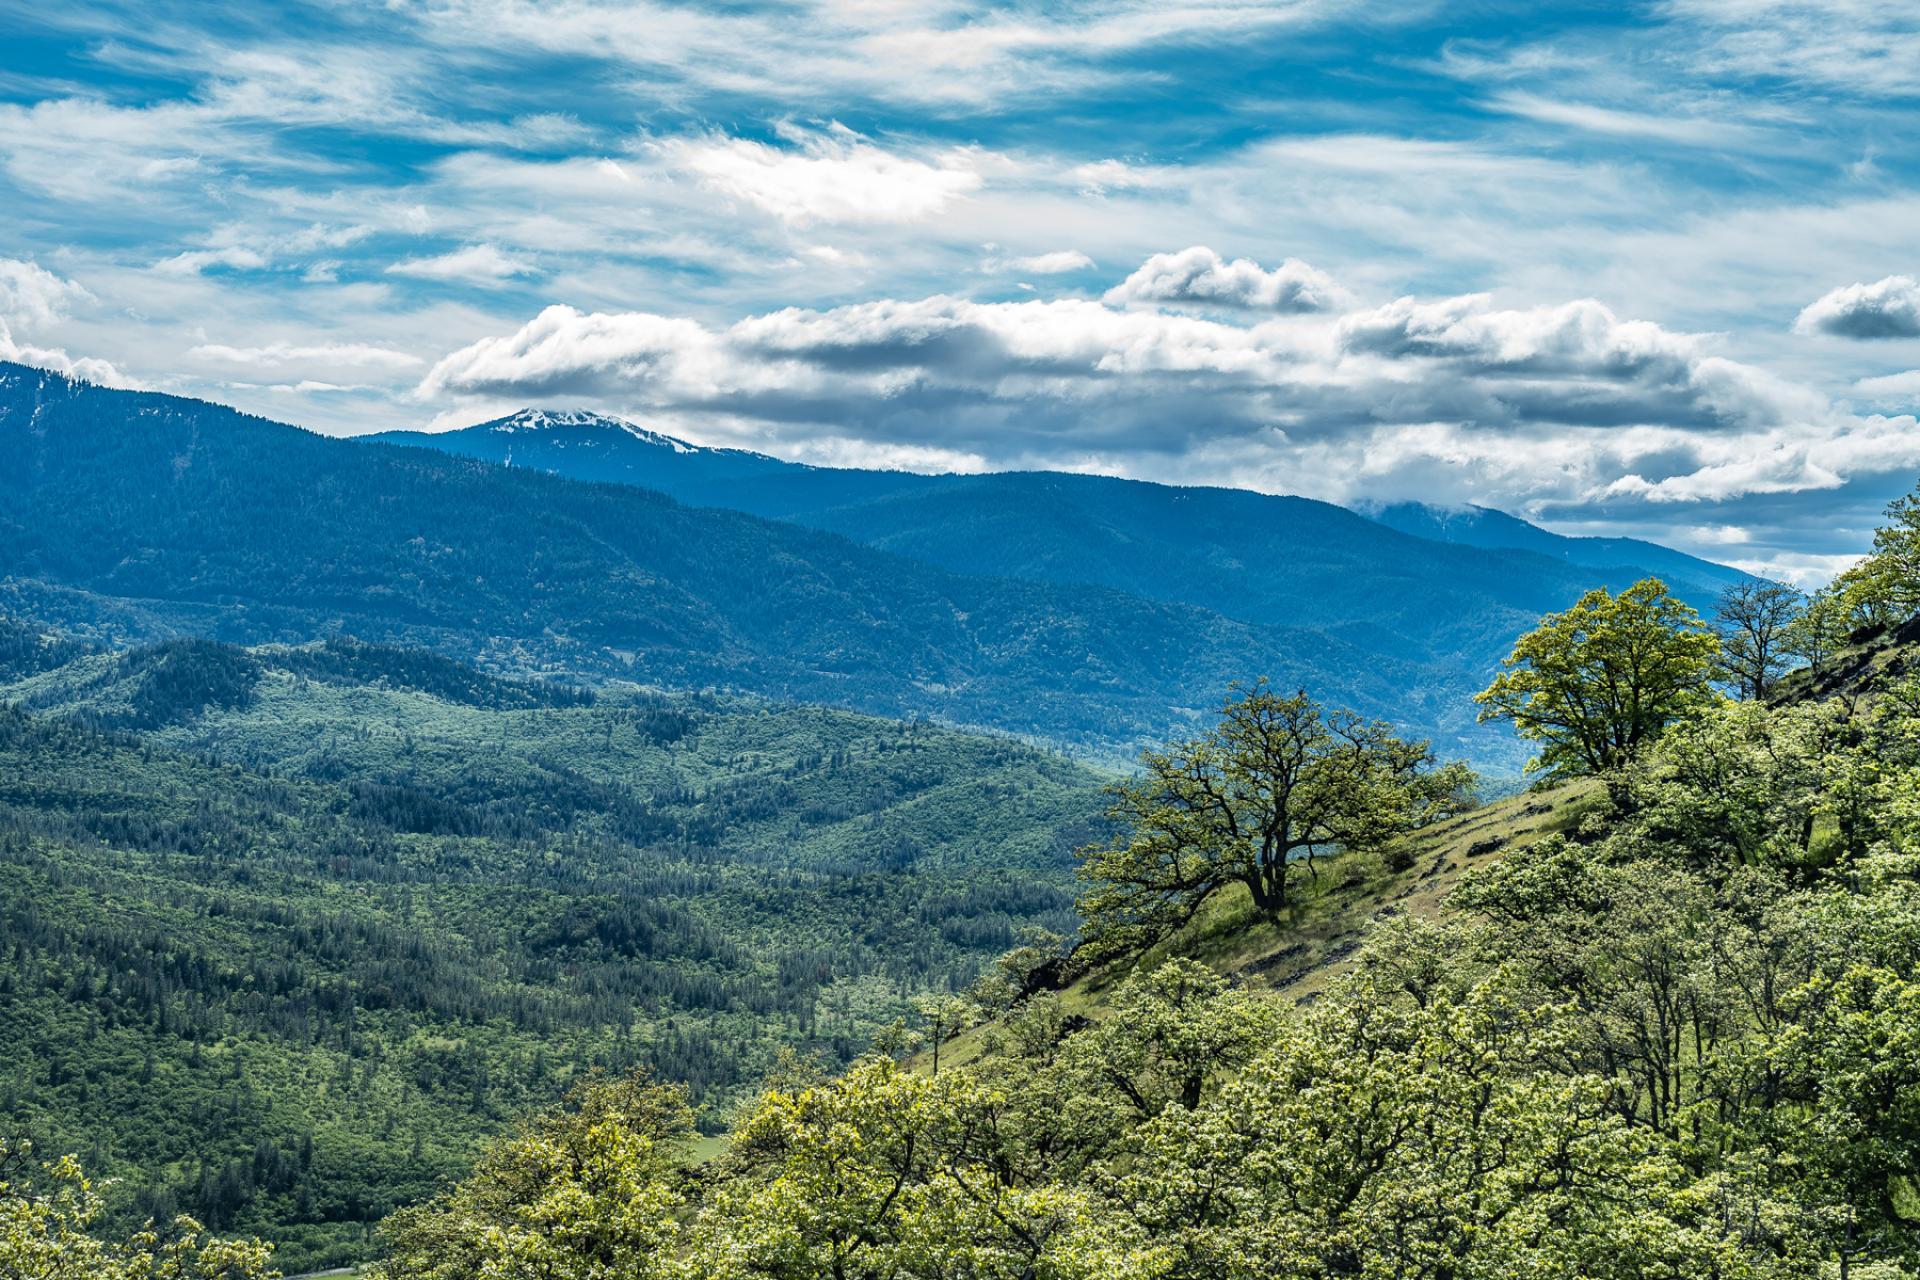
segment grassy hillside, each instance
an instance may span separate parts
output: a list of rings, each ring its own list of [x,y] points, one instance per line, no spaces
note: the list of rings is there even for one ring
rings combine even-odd
[[[767,1275],[1057,1276],[1064,1280],[1247,1280],[1275,1276],[1543,1276],[1557,1280],[1910,1275],[1920,1259],[1920,990],[1914,889],[1920,863],[1920,688],[1901,655],[1875,651],[1837,698],[1699,704],[1616,774],[1511,798],[1434,825],[1404,842],[1323,859],[1289,907],[1257,920],[1243,894],[1216,891],[1201,915],[1151,950],[1058,987],[1062,956],[1008,955],[966,1001],[925,1007],[926,1049],[898,1038],[837,1076],[783,1074],[741,1118],[721,1158],[690,1168],[672,1098],[634,1085],[576,1095],[459,1189],[394,1219],[383,1277],[471,1279],[505,1256],[562,1266],[604,1255],[621,1274],[660,1280]],[[610,1194],[597,1171],[616,1160],[624,1181]]]
[[[710,1128],[788,1047],[843,1062],[922,989],[962,985],[1028,923],[1071,929],[1070,849],[1092,833],[1100,780],[1074,764],[1012,742],[827,710],[617,689],[593,693],[496,679],[433,655],[348,643],[256,650],[182,640],[145,650],[82,654],[0,690],[0,1116],[50,1150],[82,1152],[97,1172],[121,1177],[114,1200],[123,1218],[190,1210],[220,1227],[279,1240],[288,1270],[366,1255],[370,1223],[465,1168],[477,1144],[593,1067],[651,1069],[689,1084]]]
[[[1583,779],[1508,796],[1408,836],[1387,854],[1357,853],[1336,856],[1303,884],[1296,904],[1283,920],[1269,920],[1256,911],[1245,890],[1236,888],[1215,897],[1189,925],[1145,952],[1082,973],[1058,991],[1058,1001],[1070,1014],[1098,1021],[1110,1016],[1112,996],[1128,978],[1177,958],[1201,962],[1241,989],[1266,992],[1291,1003],[1309,1004],[1354,968],[1371,927],[1394,918],[1431,922],[1441,919],[1450,896],[1467,874],[1578,826],[1583,818],[1606,808],[1597,783]],[[1005,1027],[992,1021],[964,1032],[942,1050],[942,1063],[965,1066],[1004,1041]],[[924,1070],[931,1058],[923,1052],[915,1061]]]

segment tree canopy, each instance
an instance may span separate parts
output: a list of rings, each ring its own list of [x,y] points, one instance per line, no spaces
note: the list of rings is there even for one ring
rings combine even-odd
[[[1759,580],[1731,585],[1720,594],[1712,624],[1720,641],[1719,676],[1743,698],[1763,699],[1793,662],[1794,621],[1801,616],[1806,602],[1801,592],[1778,582]]]
[[[1473,777],[1463,764],[1440,765],[1426,743],[1402,740],[1386,724],[1323,708],[1303,692],[1284,697],[1262,683],[1226,703],[1220,722],[1203,736],[1144,754],[1140,776],[1113,787],[1110,815],[1123,829],[1113,842],[1082,850],[1080,875],[1093,886],[1080,903],[1089,933],[1105,948],[1138,946],[1186,923],[1209,897],[1230,886],[1244,886],[1260,913],[1276,918],[1288,908],[1292,882],[1313,870],[1313,858],[1336,849],[1374,850],[1428,821],[1454,813],[1470,799]]]
[[[97,1232],[104,1207],[99,1193],[73,1156],[36,1163],[30,1144],[0,1138],[0,1275],[10,1280],[266,1280],[279,1274],[269,1268],[270,1247],[258,1241],[225,1240],[209,1236],[200,1223],[184,1215],[161,1227],[151,1222],[122,1239],[109,1238]]]
[[[1510,720],[1521,736],[1541,743],[1540,753],[1530,766],[1557,775],[1599,774],[1622,765],[1672,721],[1706,704],[1712,696],[1709,681],[1722,643],[1689,606],[1671,595],[1658,579],[1645,579],[1616,594],[1595,588],[1564,612],[1547,615],[1536,629],[1519,638],[1500,675],[1478,697],[1481,721]]]

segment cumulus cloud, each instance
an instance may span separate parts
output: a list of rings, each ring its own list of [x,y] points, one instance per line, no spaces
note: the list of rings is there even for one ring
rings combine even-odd
[[[0,259],[0,315],[22,326],[51,324],[64,316],[70,303],[87,299],[91,296],[83,287],[44,269],[34,262],[17,259]]]
[[[1209,247],[1195,246],[1178,252],[1155,254],[1105,296],[1108,302],[1126,305],[1182,305],[1235,308],[1297,314],[1329,311],[1342,300],[1342,292],[1329,276],[1306,263],[1290,258],[1271,271],[1246,258],[1225,261]]]
[[[387,273],[417,278],[487,284],[500,283],[517,276],[535,274],[537,269],[532,263],[508,254],[491,244],[482,243],[468,246],[441,255],[403,259],[387,267]]]
[[[21,335],[51,326],[66,318],[70,304],[92,300],[92,294],[79,284],[48,271],[34,262],[20,259],[0,259],[0,360],[26,364],[112,386],[130,386],[135,384],[104,359],[71,356],[61,348],[35,344]]]
[[[0,319],[0,360],[29,365],[107,386],[122,387],[136,387],[141,384],[123,374],[109,361],[92,357],[73,357],[63,349],[38,346],[16,340],[10,327],[4,319]]]
[[[1920,338],[1920,281],[1909,275],[1892,275],[1872,283],[1857,283],[1836,288],[1803,309],[1795,326],[1802,333],[1820,333],[1854,339]]]
[[[658,145],[672,164],[690,171],[713,189],[791,223],[906,223],[927,218],[980,187],[983,180],[966,151],[949,152],[923,159],[883,150],[858,134],[837,125],[820,132],[785,129],[782,147],[743,138],[680,139]]]
[[[1920,401],[1920,368],[1896,373],[1860,379],[1854,385],[1854,390],[1878,404],[1911,404]]]
[[[1071,467],[1309,493],[1338,500],[1361,496],[1682,504],[1835,486],[1847,476],[1920,465],[1920,440],[1911,418],[1855,418],[1813,391],[1714,353],[1705,338],[1618,316],[1591,299],[1542,308],[1501,309],[1486,295],[1400,300],[1377,307],[1284,318],[1243,309],[1202,315],[1074,298],[989,303],[939,295],[821,309],[785,308],[716,327],[682,316],[550,307],[516,331],[487,338],[444,356],[423,378],[419,394],[504,400],[580,397],[659,416],[698,436],[780,445],[790,456],[983,458],[993,465]]]
[[[1727,563],[1752,575],[1790,584],[1806,591],[1812,591],[1829,583],[1839,574],[1850,568],[1862,558],[1857,554],[1784,553],[1763,559],[1731,559]]]

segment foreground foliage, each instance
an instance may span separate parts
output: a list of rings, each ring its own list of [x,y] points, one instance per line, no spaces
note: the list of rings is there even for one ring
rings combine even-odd
[[[186,1216],[178,1217],[163,1232],[150,1222],[123,1240],[105,1239],[94,1233],[104,1210],[100,1195],[71,1155],[36,1167],[30,1144],[0,1141],[0,1275],[13,1280],[268,1280],[279,1273],[268,1268],[269,1247],[257,1241],[225,1240],[208,1236],[201,1224]]]

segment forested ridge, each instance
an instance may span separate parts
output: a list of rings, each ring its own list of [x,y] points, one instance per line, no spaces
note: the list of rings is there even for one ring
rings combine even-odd
[[[1093,586],[952,573],[823,532],[730,511],[686,507],[655,491],[565,480],[431,452],[335,441],[206,402],[97,387],[0,361],[0,569],[0,610],[115,643],[193,635],[239,643],[304,642],[333,633],[436,651],[499,671],[627,679],[679,688],[716,688],[1008,731],[1115,760],[1193,719],[1227,682],[1267,675],[1325,688],[1357,706],[1465,729],[1471,720],[1458,688],[1448,698],[1407,658],[1373,653],[1316,627],[1236,619],[1210,609]],[[1491,734],[1479,740],[1496,755],[1507,743]]]
[[[574,478],[655,489],[691,505],[737,510],[824,530],[951,572],[1114,589],[1155,601],[1196,606],[1249,624],[1317,629],[1391,664],[1400,682],[1400,705],[1366,708],[1458,743],[1491,765],[1493,758],[1470,731],[1470,696],[1516,630],[1597,583],[1618,588],[1655,573],[1679,596],[1706,608],[1721,587],[1746,578],[1741,572],[1633,539],[1565,538],[1495,512],[1437,514],[1432,508],[1387,507],[1371,519],[1330,503],[1240,489],[1165,485],[1108,476],[1043,472],[932,475],[800,465],[737,450],[698,448],[604,415],[528,411],[449,433],[393,432],[370,437]],[[1238,674],[1317,688],[1328,699],[1358,705],[1331,681],[1270,668]]]

